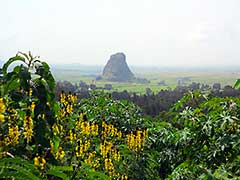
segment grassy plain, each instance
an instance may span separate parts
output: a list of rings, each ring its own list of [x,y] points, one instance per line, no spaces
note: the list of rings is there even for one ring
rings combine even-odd
[[[179,69],[170,69],[170,70],[143,68],[133,68],[133,72],[136,77],[146,78],[146,79],[150,80],[150,84],[145,84],[122,82],[123,83],[115,82],[111,82],[104,80],[96,81],[95,78],[101,74],[102,67],[98,66],[87,67],[77,66],[68,66],[56,67],[53,68],[53,73],[57,81],[68,81],[72,83],[78,83],[82,80],[88,84],[94,83],[98,87],[104,87],[105,84],[112,84],[113,88],[112,92],[113,91],[122,91],[126,90],[130,92],[145,93],[146,88],[150,88],[152,91],[157,92],[162,89],[166,89],[170,88],[173,89],[177,86],[178,78],[182,78],[187,77],[191,79],[191,81],[186,83],[187,84],[194,82],[207,84],[212,85],[215,83],[221,83],[222,87],[226,85],[233,85],[236,80],[240,77],[240,71],[229,69],[215,69],[211,70],[211,69],[206,70],[202,69],[198,70],[194,69],[183,70]],[[158,82],[163,81],[161,80],[165,80],[166,86],[158,85]]]

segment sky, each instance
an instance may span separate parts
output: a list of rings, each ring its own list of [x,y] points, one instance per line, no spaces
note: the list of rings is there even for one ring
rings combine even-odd
[[[111,54],[124,51],[129,65],[150,66],[240,66],[240,0],[20,0],[0,0],[0,60],[6,60],[13,56],[19,51],[26,52],[30,51],[35,55],[40,55],[42,60],[46,61],[51,64],[65,64],[74,63],[90,65],[105,65]]]

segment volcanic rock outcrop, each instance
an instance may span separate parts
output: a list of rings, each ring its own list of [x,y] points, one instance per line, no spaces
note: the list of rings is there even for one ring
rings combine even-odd
[[[134,79],[134,75],[129,68],[126,61],[126,57],[124,53],[117,53],[112,55],[111,55],[109,60],[104,68],[102,76],[103,78],[108,80],[110,81],[121,82],[125,82],[130,81]]]

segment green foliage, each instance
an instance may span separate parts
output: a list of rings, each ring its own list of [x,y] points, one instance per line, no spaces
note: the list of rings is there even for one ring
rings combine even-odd
[[[52,178],[54,177],[58,177],[62,179],[63,180],[70,180],[70,176],[66,173],[64,172],[73,173],[73,167],[71,166],[50,166],[50,167],[46,174],[50,177]]]
[[[238,79],[235,83],[234,88],[239,89],[240,89],[240,79]]]
[[[0,109],[0,179],[61,179],[65,180],[86,179],[165,179],[171,180],[192,179],[240,179],[240,98],[227,98],[213,97],[198,91],[188,93],[167,112],[161,114],[155,119],[143,117],[139,108],[135,105],[127,101],[117,101],[112,99],[109,94],[105,94],[98,92],[93,92],[90,98],[77,101],[75,95],[62,93],[58,103],[55,99],[55,81],[47,64],[29,54],[19,53],[14,57],[9,59],[3,67],[0,88],[1,88]],[[22,64],[16,64],[13,68],[9,66],[18,61]],[[239,88],[239,79],[234,87]]]
[[[156,153],[155,157],[159,163],[158,167],[162,178],[175,179],[196,179],[200,177],[207,176],[217,177],[221,171],[217,170],[221,167],[225,167],[226,173],[221,175],[230,178],[234,178],[240,176],[239,169],[238,157],[240,153],[239,140],[240,124],[239,126],[240,98],[225,98],[213,97],[204,95],[206,98],[198,98],[203,96],[198,93],[194,93],[193,98],[185,97],[174,106],[176,107],[183,108],[177,113],[172,110],[173,116],[172,120],[167,123],[161,121],[155,128],[151,130],[152,134],[150,138],[151,147],[155,149],[155,152],[150,150],[150,154]],[[193,100],[195,103],[195,107],[183,106],[186,101]]]
[[[115,101],[106,95],[98,94],[93,94],[90,99],[76,103],[76,96],[69,94],[62,94],[59,102],[55,102],[55,82],[48,65],[44,62],[37,59],[40,57],[34,57],[30,54],[18,53],[15,57],[11,58],[4,64],[2,72],[1,85],[0,113],[1,117],[0,132],[1,139],[0,148],[0,158],[10,155],[16,157],[13,162],[7,164],[11,159],[1,159],[1,162],[5,163],[1,172],[2,177],[33,179],[75,179],[114,179],[118,178],[125,179],[130,175],[136,179],[140,179],[140,173],[145,165],[141,165],[146,134],[146,128],[138,107],[126,101]],[[131,151],[129,143],[136,149]],[[126,139],[131,134],[132,141]],[[20,160],[26,166],[20,166]],[[22,62],[19,64],[12,64],[17,61]],[[31,167],[27,167],[30,163]]]
[[[19,158],[5,158],[0,160],[0,170],[1,168],[0,174],[0,178],[3,179],[10,179],[23,180],[27,179],[32,180],[39,180],[43,178],[40,178],[40,173],[36,167],[32,164],[26,160]]]
[[[110,179],[109,176],[106,175],[91,168],[89,164],[83,163],[82,163],[80,168],[76,175],[76,179],[80,179],[93,180],[108,180]]]
[[[84,99],[80,102],[79,107],[80,111],[85,112],[91,122],[93,120],[97,120],[101,121],[104,119],[107,123],[111,123],[125,133],[128,133],[132,131],[136,131],[139,127],[139,129],[143,129],[147,126],[144,125],[144,119],[141,114],[141,110],[135,105],[134,104],[127,101],[126,100],[116,101],[111,98],[109,94],[103,94],[99,92],[94,92],[91,94],[91,98],[87,99]]]
[[[34,133],[39,135],[33,137],[30,143],[30,145],[33,141],[35,145],[40,144],[45,147],[47,147],[49,143],[48,141],[48,137],[51,137],[51,127],[55,121],[55,115],[58,109],[56,105],[55,96],[55,82],[48,65],[44,62],[40,61],[38,56],[34,57],[32,55],[30,52],[27,54],[19,52],[16,56],[9,59],[4,65],[2,69],[3,76],[1,79],[1,97],[5,97],[8,102],[9,109],[5,112],[7,117],[9,117],[2,127],[3,132],[1,132],[2,139],[6,133],[7,127],[10,122],[10,117],[13,117],[11,107],[15,112],[14,120],[12,125],[22,125],[25,123],[23,121],[26,116],[30,115],[33,120],[34,124]],[[21,154],[24,150],[28,150],[24,147],[19,147],[19,150],[15,152]],[[32,113],[30,113],[30,107],[32,106]],[[13,64],[18,61],[21,64]],[[15,67],[10,68],[12,64]],[[35,150],[37,148],[31,147]],[[31,154],[33,152],[28,152]]]

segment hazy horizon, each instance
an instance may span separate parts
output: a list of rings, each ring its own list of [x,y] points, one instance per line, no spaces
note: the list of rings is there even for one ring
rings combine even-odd
[[[202,66],[216,67],[233,66],[240,66],[240,53],[239,49],[240,43],[240,1],[236,0],[196,0],[192,1],[188,0],[173,0],[169,1],[153,0],[133,0],[129,1],[125,0],[91,0],[87,1],[79,0],[71,0],[67,1],[59,0],[43,1],[25,0],[19,1],[15,0],[1,1],[0,14],[0,22],[1,26],[0,41],[0,60],[6,60],[14,55],[19,51],[26,52],[30,50],[34,55],[40,55],[42,60],[46,61],[50,64],[73,64],[96,65],[104,66],[111,55],[117,52],[124,52],[127,57],[127,63],[131,66],[154,66],[159,67],[188,66],[193,67]]]

